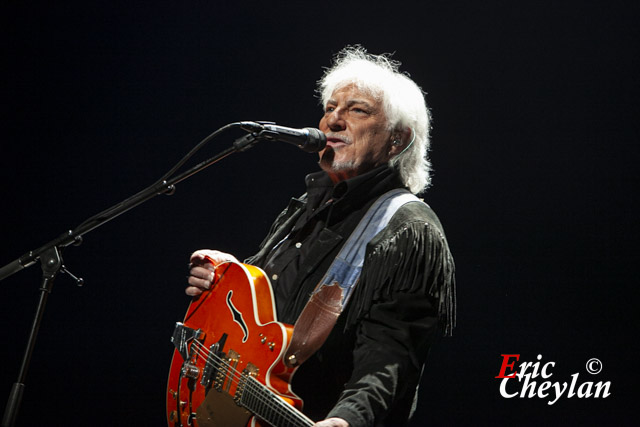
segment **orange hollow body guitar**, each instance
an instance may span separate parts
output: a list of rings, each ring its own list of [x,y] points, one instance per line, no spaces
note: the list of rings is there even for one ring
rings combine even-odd
[[[229,262],[218,265],[216,283],[190,304],[183,323],[177,323],[172,338],[175,348],[169,374],[167,393],[167,418],[169,427],[236,427],[270,425],[278,427],[312,426],[313,422],[301,413],[302,401],[290,389],[290,381],[295,369],[287,366],[283,360],[293,328],[276,321],[274,298],[269,281],[261,269],[249,265]]]

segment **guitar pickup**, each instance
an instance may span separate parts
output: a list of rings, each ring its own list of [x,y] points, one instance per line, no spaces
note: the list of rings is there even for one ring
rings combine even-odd
[[[252,384],[247,384],[251,381],[250,377],[256,378],[259,371],[258,367],[251,363],[247,363],[247,365],[240,375],[240,376],[234,397],[234,401],[240,406],[245,406],[246,408],[248,404],[243,401],[242,397],[246,387],[249,385],[250,389],[253,386],[255,390],[255,385]]]

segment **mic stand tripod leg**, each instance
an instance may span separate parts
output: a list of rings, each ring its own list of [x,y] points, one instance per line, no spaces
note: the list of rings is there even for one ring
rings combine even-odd
[[[62,264],[62,259],[58,248],[54,246],[41,254],[40,260],[42,269],[42,284],[40,288],[40,297],[34,320],[32,325],[17,382],[13,384],[2,421],[2,427],[13,427],[15,423],[18,410],[20,406],[25,385],[26,374],[28,369],[48,297],[52,290],[54,280]]]

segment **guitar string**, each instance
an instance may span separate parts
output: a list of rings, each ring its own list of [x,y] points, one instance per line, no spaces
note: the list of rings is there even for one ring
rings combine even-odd
[[[293,422],[297,421],[299,426],[312,426],[314,423],[300,411],[280,398],[277,394],[272,391],[252,376],[248,374],[245,390],[254,390],[253,396],[257,396],[257,400],[268,406],[278,414],[278,413],[289,422]],[[196,353],[205,359],[205,366],[210,365],[217,369],[221,368],[223,364],[230,374],[229,381],[237,386],[242,377],[242,373],[240,373],[223,359],[213,352],[213,362],[208,356],[212,352],[196,339],[192,345],[196,345]],[[231,264],[229,264],[218,278],[217,283],[221,281],[225,275]],[[202,305],[206,299],[205,297],[198,307]],[[274,401],[276,406],[274,408]]]
[[[276,394],[251,376],[247,376],[248,381],[244,389],[249,392],[249,397],[256,397],[257,402],[270,409],[288,421],[296,421],[303,422],[303,425],[311,425],[314,423],[301,413],[296,410],[292,411],[294,408],[283,400]],[[217,368],[224,367],[231,375],[231,383],[238,383],[243,375],[239,374],[237,370],[226,363],[227,361],[214,354],[214,362],[218,362],[218,366],[205,357],[210,351],[199,342],[196,342],[196,348],[200,356],[207,359],[207,364],[211,364]]]
[[[301,425],[312,425],[312,421],[282,399],[275,393],[269,389],[252,376],[248,375],[245,390],[249,392],[250,397],[255,397],[258,404],[261,404],[290,422],[298,421],[305,423]],[[213,353],[213,359],[209,358],[210,350],[196,340],[191,347],[195,346],[196,353],[205,359],[205,364],[213,366],[215,368],[222,368],[228,371],[231,383],[238,385],[242,377],[242,373],[228,364],[226,360]]]
[[[297,424],[308,426],[314,423],[296,410],[292,412],[293,407],[284,401],[277,395],[251,376],[247,376],[248,380],[245,389],[248,393],[250,398],[255,398],[258,404],[274,413],[289,422],[293,422],[297,421],[305,424]],[[215,362],[219,362],[217,366],[208,360],[206,362],[218,367],[224,365],[224,369],[231,373],[231,383],[238,383],[240,380],[237,375],[238,371],[227,364],[225,360],[214,354]],[[197,341],[196,349],[199,355],[204,358],[209,350]],[[245,403],[249,404],[249,401],[245,399]]]
[[[257,389],[262,391],[266,398],[271,397],[277,405],[281,407],[286,411],[285,414],[290,415],[289,420],[293,418],[297,418],[297,421],[303,424],[297,424],[299,425],[310,426],[314,424],[312,421],[301,412],[296,409],[291,405],[287,403],[283,400],[277,395],[267,388],[254,377],[249,377],[248,381],[254,383],[253,387]]]

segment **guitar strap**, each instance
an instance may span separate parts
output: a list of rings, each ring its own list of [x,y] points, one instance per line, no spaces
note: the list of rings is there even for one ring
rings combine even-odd
[[[321,347],[335,325],[339,316],[344,309],[357,284],[364,262],[367,244],[383,229],[387,226],[392,217],[400,207],[407,203],[421,200],[405,189],[394,189],[380,196],[368,210],[348,239],[331,265],[315,289],[295,324],[293,334],[285,358],[285,363],[292,367],[302,364],[306,360]]]

